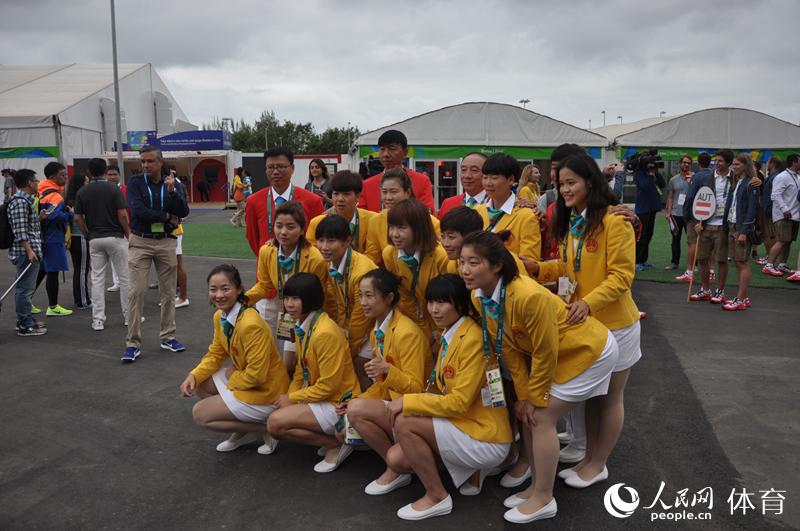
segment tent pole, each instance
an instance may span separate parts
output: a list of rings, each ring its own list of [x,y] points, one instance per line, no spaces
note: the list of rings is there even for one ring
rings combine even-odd
[[[116,124],[117,160],[118,167],[120,168],[120,180],[123,185],[126,179],[124,170],[121,119],[118,66],[115,19],[115,0],[110,0],[111,28],[112,38],[113,71]]]

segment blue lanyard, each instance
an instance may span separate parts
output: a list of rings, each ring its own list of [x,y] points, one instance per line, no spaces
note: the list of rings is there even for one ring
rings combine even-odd
[[[276,265],[278,276],[278,297],[281,302],[283,299],[283,292],[284,274],[279,262],[281,248],[278,246],[278,252],[276,252]],[[295,251],[294,268],[294,272],[291,277],[299,272],[301,255],[302,250],[298,243]]]
[[[582,250],[584,243],[584,237],[582,237],[578,240],[578,244],[576,254],[573,261],[573,272],[576,273],[580,271],[581,266],[581,262]],[[567,264],[567,259],[568,243],[572,235],[570,232],[565,240],[563,250],[563,262]]]
[[[345,323],[345,329],[348,330],[351,316],[349,308],[349,279],[351,267],[352,249],[346,249],[345,265],[342,281],[343,286],[340,286],[338,281],[334,280],[337,290],[343,297],[344,301]],[[337,300],[337,315],[338,313],[338,298]]]
[[[303,346],[302,355],[299,360],[300,362],[304,381],[308,383],[310,382],[310,377],[308,367],[305,360],[308,347],[310,343],[310,339],[316,323],[321,314],[321,310],[318,310],[315,314],[309,326],[308,331],[305,336],[304,340],[300,340]]]
[[[495,355],[499,363],[502,357],[502,346],[504,319],[506,292],[506,286],[502,283],[502,279],[500,279],[501,284],[499,310],[497,320],[497,329],[495,341]],[[488,360],[491,354],[490,347],[490,343],[485,309],[481,301],[481,320],[483,340],[483,352],[484,360]]]
[[[150,209],[154,208],[153,197],[152,191],[150,187],[150,184],[145,176],[145,182],[149,197],[150,203]],[[161,198],[160,210],[164,211],[164,185],[162,181],[160,188],[160,200]]]

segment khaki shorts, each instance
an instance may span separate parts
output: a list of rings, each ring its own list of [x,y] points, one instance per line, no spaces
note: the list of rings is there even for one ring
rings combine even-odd
[[[735,231],[729,233],[728,240],[728,251],[730,256],[734,261],[741,262],[745,262],[749,260],[752,246],[750,242],[749,238],[744,242],[738,242],[737,240],[739,233]]]
[[[728,255],[728,243],[727,230],[721,226],[713,226],[705,225],[700,235],[697,250],[697,260],[703,261],[708,260],[712,252],[715,254],[717,262],[726,262]]]
[[[796,240],[798,235],[798,227],[800,224],[798,221],[784,219],[774,222],[775,240],[785,243],[790,243]]]
[[[693,245],[697,243],[697,235],[695,230],[697,223],[696,221],[688,221],[686,226],[687,240],[687,245]]]
[[[770,214],[768,215],[763,215],[762,220],[763,238],[769,240],[775,240],[775,227]]]

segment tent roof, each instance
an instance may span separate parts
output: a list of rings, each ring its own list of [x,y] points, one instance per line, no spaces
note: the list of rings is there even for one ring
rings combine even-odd
[[[69,64],[71,65],[0,65],[0,117],[42,117],[56,115],[73,106],[92,95],[113,84],[113,68],[111,64],[101,65]],[[119,64],[120,79],[148,65],[144,64]]]
[[[446,107],[416,116],[388,126],[365,133],[356,139],[356,145],[377,145],[379,136],[388,129],[396,129],[402,131],[413,145],[535,146],[555,146],[565,143],[574,143],[584,146],[605,146],[608,139],[598,134],[513,105],[489,102],[472,102]]]
[[[753,110],[726,107],[701,110],[671,118],[633,131],[618,134],[612,139],[620,146],[648,147],[758,149],[790,149],[800,147],[800,127],[769,115]]]
[[[592,128],[591,131],[602,135],[611,141],[622,135],[664,122],[666,120],[674,118],[671,116],[669,117],[657,117],[647,118],[632,122],[620,124],[613,124],[601,127]]]

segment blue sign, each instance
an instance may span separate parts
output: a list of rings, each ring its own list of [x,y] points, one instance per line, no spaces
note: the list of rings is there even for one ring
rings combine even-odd
[[[188,131],[175,133],[163,136],[158,139],[158,143],[163,151],[192,151],[215,150],[224,150],[231,149],[232,141],[231,133],[227,131],[217,130],[199,130],[197,131]]]
[[[127,141],[128,150],[138,150],[145,145],[157,145],[157,131],[129,131],[127,137],[128,143]]]

